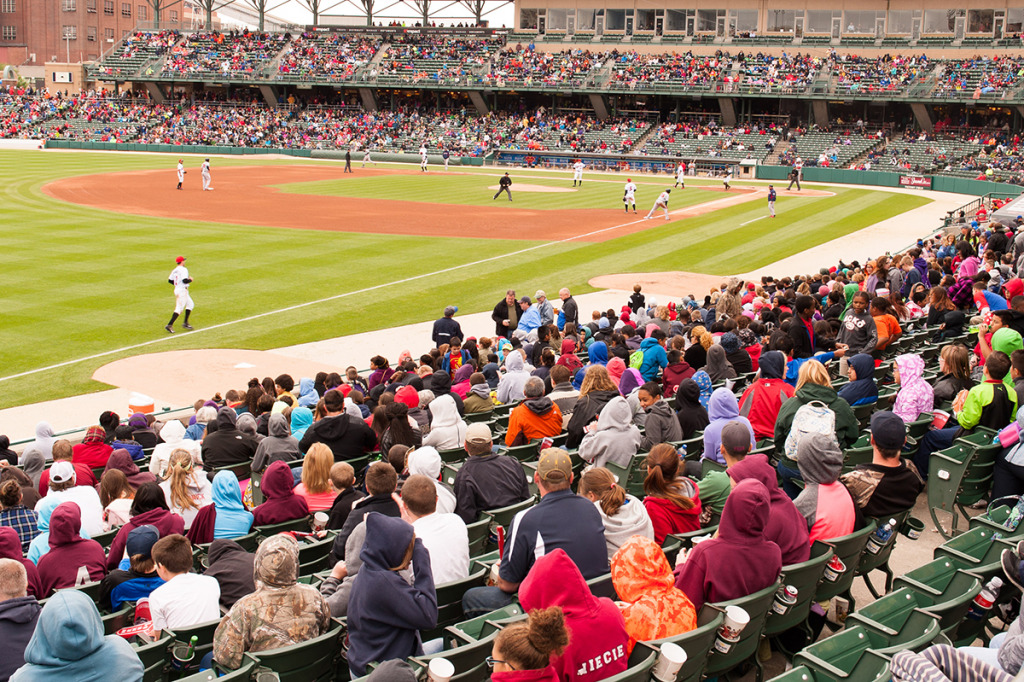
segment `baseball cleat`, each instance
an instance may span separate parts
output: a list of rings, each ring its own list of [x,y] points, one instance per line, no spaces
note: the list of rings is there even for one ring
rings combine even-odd
[[[163,328],[169,333],[174,333],[174,331],[171,325],[167,325]]]
[[[183,326],[184,329],[188,330],[192,330],[193,328],[190,324],[186,323],[184,323]]]

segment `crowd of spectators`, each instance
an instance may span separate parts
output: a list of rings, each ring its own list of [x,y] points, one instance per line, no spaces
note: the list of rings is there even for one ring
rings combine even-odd
[[[264,71],[291,38],[287,35],[244,31],[240,32],[199,32],[188,35],[184,41],[172,48],[162,70],[164,74],[191,77],[215,76],[248,79],[269,75]]]
[[[483,75],[481,82],[485,85],[494,85],[499,87],[530,86],[580,86],[593,69],[601,67],[608,56],[581,49],[563,51],[554,53],[536,51],[532,45],[525,47],[517,45],[499,53],[492,61],[489,71]]]
[[[838,53],[833,49],[830,53],[830,66],[839,90],[852,93],[901,92],[913,83],[923,81],[929,74],[934,65],[926,55],[914,56],[892,55],[888,54],[874,58]]]
[[[354,74],[357,68],[366,64],[376,55],[382,43],[381,36],[337,33],[322,34],[314,33],[303,33],[288,46],[281,58],[278,68],[278,76],[283,79],[294,78],[319,80],[342,81],[350,79]]]
[[[728,53],[717,52],[713,55],[695,55],[689,52],[684,54],[674,53],[648,54],[631,51],[613,55],[612,78],[608,85],[614,88],[625,88],[631,90],[641,90],[647,87],[657,86],[703,88],[722,80],[733,67],[733,61]]]
[[[976,56],[966,59],[943,61],[941,67],[942,71],[932,95],[937,98],[947,97],[951,93],[971,92],[973,97],[1004,93],[1019,85],[1022,68],[1018,58],[999,56]]]

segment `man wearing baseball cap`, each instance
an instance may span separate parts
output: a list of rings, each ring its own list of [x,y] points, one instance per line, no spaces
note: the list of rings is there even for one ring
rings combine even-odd
[[[460,324],[453,319],[458,310],[457,306],[449,306],[445,308],[443,312],[443,317],[435,321],[432,332],[432,339],[435,343],[436,348],[449,343],[452,337],[457,337],[461,339],[465,338],[462,332]]]
[[[554,312],[552,304],[548,299],[544,290],[537,290],[535,294],[536,305],[541,319],[540,325],[551,325],[554,321]]]
[[[175,258],[176,266],[169,275],[168,282],[174,286],[175,307],[169,323],[165,327],[167,332],[174,333],[173,325],[184,309],[184,315],[183,327],[188,330],[194,329],[189,323],[190,315],[194,307],[194,303],[189,293],[189,286],[192,280],[187,269],[184,265],[186,259],[183,255]]]
[[[149,596],[152,591],[165,583],[157,574],[151,554],[152,547],[160,538],[158,529],[152,525],[143,525],[132,529],[129,533],[126,542],[126,553],[130,562],[129,570],[114,569],[102,580],[100,588],[100,605],[116,612],[127,602],[136,602],[140,599]]]
[[[541,452],[534,478],[542,500],[535,506],[519,513],[515,516],[508,531],[496,585],[470,589],[463,597],[463,609],[469,619],[510,604],[537,558],[560,548],[564,550],[576,565],[585,579],[591,579],[609,572],[609,565],[602,521],[595,505],[585,498],[573,494],[570,488],[573,479],[572,460],[567,451],[559,448],[547,448]]]
[[[481,511],[503,507],[522,502],[530,496],[528,484],[519,461],[513,457],[492,453],[492,437],[489,427],[483,423],[471,423],[467,429],[464,447],[470,456],[457,473],[454,484],[456,500],[456,512],[467,524],[476,522]]]
[[[870,424],[873,457],[870,463],[857,465],[854,470],[842,476],[840,480],[846,485],[864,515],[871,518],[887,517],[905,511],[913,506],[923,487],[923,482],[912,462],[901,458],[901,452],[906,440],[906,428],[902,419],[889,410],[873,413]]]

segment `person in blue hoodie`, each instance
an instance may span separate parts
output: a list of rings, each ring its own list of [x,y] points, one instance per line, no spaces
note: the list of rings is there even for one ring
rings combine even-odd
[[[838,396],[846,401],[851,407],[876,403],[878,399],[878,390],[874,379],[875,363],[871,355],[860,353],[849,358],[850,380],[838,390]]]
[[[659,329],[654,329],[650,336],[641,342],[640,350],[643,354],[643,361],[640,368],[640,372],[646,382],[654,381],[658,378],[659,374],[668,364],[667,354],[664,347],[666,336],[665,332]]]
[[[573,381],[573,386],[576,390],[580,389],[587,369],[592,365],[597,365],[606,366],[608,361],[608,353],[607,344],[602,341],[592,343],[588,348],[588,357],[589,363],[577,371]]]
[[[212,503],[201,508],[187,531],[187,536],[193,544],[207,544],[216,539],[232,539],[248,534],[253,524],[253,515],[245,509],[238,480],[234,473],[225,470],[217,473],[212,482]]]
[[[300,378],[298,405],[304,407],[315,407],[318,402],[320,397],[315,388],[314,379],[310,378]]]
[[[755,440],[752,426],[746,417],[740,416],[738,402],[734,393],[728,388],[722,387],[717,389],[712,393],[708,406],[708,414],[710,422],[703,432],[704,447],[703,456],[712,459],[720,464],[725,464],[724,458],[721,452],[721,432],[726,424],[734,421],[743,424],[750,433],[751,447],[755,447]]]
[[[348,663],[353,678],[365,675],[367,663],[406,658],[423,654],[419,631],[436,627],[438,615],[437,600],[428,552],[420,539],[416,538],[413,527],[404,520],[372,512],[366,516],[366,539],[360,553],[362,566],[353,583],[347,614],[349,633]],[[413,585],[409,584],[398,574],[411,564],[414,568]]]
[[[40,613],[35,631],[25,650],[25,664],[12,675],[11,682],[106,682],[114,677],[125,682],[139,682],[143,679],[144,667],[131,645],[124,639],[116,635],[104,636],[104,628],[97,608],[90,598],[79,590],[61,590],[48,600]]]

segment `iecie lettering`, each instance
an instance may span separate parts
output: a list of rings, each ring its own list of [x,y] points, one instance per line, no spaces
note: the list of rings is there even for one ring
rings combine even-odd
[[[625,656],[625,649],[624,645],[620,645],[614,649],[609,650],[582,663],[580,668],[577,672],[578,677],[585,675],[589,672],[593,672]]]

